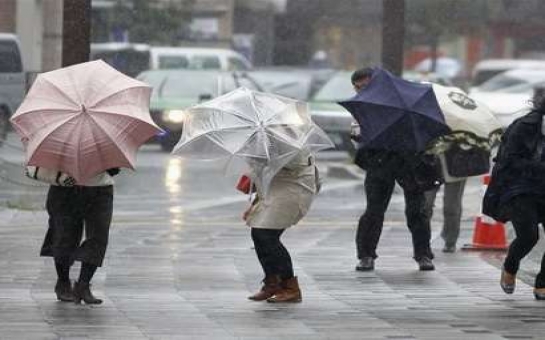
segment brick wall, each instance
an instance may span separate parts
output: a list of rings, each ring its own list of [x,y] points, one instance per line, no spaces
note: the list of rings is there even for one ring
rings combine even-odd
[[[15,24],[16,10],[15,6],[16,0],[0,0],[0,32],[15,32]]]

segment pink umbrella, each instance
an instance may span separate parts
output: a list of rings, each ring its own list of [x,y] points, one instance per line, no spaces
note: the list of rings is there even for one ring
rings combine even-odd
[[[36,79],[26,98],[11,119],[14,128],[21,136],[25,144],[28,164],[66,172],[82,184],[95,175],[107,169],[115,167],[125,167],[134,169],[137,148],[161,130],[153,121],[149,113],[149,104],[151,88],[146,84],[122,74],[99,59],[41,74]]]

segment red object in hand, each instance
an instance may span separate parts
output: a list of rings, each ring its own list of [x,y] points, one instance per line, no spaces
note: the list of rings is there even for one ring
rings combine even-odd
[[[252,187],[251,178],[246,175],[242,175],[239,179],[237,185],[236,184],[236,189],[246,194],[249,194],[251,191]]]

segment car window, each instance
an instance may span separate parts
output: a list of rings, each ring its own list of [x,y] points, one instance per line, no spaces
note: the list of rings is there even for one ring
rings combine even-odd
[[[500,74],[490,79],[482,84],[479,88],[480,91],[487,92],[492,92],[509,87],[517,85],[521,85],[527,83],[527,81],[521,78],[518,78],[503,74]]]
[[[523,94],[532,95],[534,91],[534,87],[535,88],[545,87],[545,78],[543,81],[537,82],[527,83],[505,88],[505,89],[501,91],[507,93],[519,94]]]
[[[219,83],[217,74],[204,74],[200,72],[190,73],[171,73],[167,74],[163,72],[160,74],[145,73],[137,78],[152,86],[153,89],[152,96],[156,97],[171,98],[193,98],[197,99],[205,94],[214,97],[218,95],[218,87]]]
[[[0,73],[15,73],[22,72],[21,56],[20,56],[17,44],[13,41],[0,41]]]
[[[187,57],[183,56],[160,56],[159,59],[159,69],[185,69],[189,67],[189,61]]]
[[[350,80],[350,73],[342,73],[333,77],[317,92],[313,98],[313,100],[318,101],[334,102],[344,100],[354,96],[355,93]]]
[[[241,60],[239,58],[233,57],[229,57],[228,60],[228,69],[231,70],[247,70],[248,68],[246,64]]]
[[[215,56],[193,56],[190,61],[189,68],[194,69],[221,69],[221,64],[219,58]]]

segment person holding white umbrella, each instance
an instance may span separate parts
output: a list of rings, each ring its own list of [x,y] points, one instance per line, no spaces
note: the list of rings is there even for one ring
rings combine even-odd
[[[460,225],[463,208],[462,201],[467,177],[485,174],[489,169],[489,162],[491,143],[495,134],[501,133],[501,124],[484,104],[474,100],[465,94],[461,89],[433,84],[433,89],[440,107],[445,117],[446,123],[454,131],[445,136],[439,137],[435,144],[432,152],[438,153],[440,156],[444,179],[443,202],[443,213],[444,219],[441,234],[444,244],[442,251],[446,253],[452,253],[456,251],[456,246],[460,231]],[[426,191],[426,202],[424,208],[429,219],[432,218],[434,204],[439,187]]]
[[[242,87],[215,99],[195,106],[186,111],[186,119],[181,139],[174,149],[172,154],[206,160],[226,160],[226,172],[245,173],[252,179],[247,191],[254,185],[258,195],[249,209],[243,213],[243,218],[251,229],[251,234],[257,256],[265,275],[261,290],[248,298],[255,301],[280,302],[302,302],[302,295],[297,278],[294,274],[290,254],[280,239],[286,229],[296,224],[306,215],[317,191],[317,173],[313,152],[334,146],[326,134],[311,121],[307,103],[267,93],[257,92]]]

